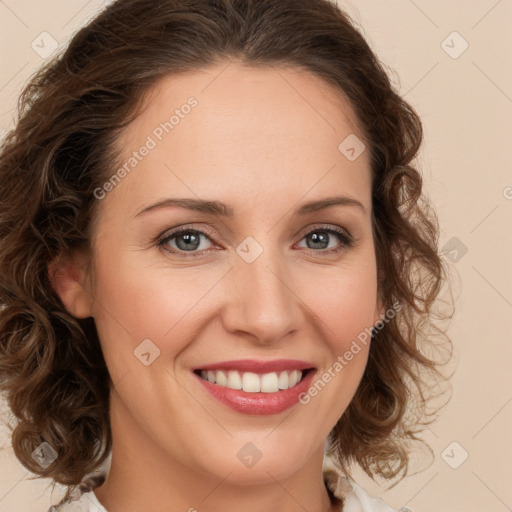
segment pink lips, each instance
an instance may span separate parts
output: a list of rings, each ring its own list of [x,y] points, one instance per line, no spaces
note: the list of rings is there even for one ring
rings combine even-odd
[[[250,393],[217,385],[201,378],[198,374],[194,373],[199,382],[210,395],[225,405],[238,412],[255,415],[266,415],[277,414],[286,410],[298,403],[300,394],[307,391],[311,384],[315,372],[313,363],[304,361],[285,359],[271,361],[253,360],[246,359],[221,362],[198,367],[195,371],[204,370],[236,370],[240,372],[250,372],[260,374],[290,370],[308,370],[303,376],[301,381],[294,386],[290,388],[271,393],[257,392]]]

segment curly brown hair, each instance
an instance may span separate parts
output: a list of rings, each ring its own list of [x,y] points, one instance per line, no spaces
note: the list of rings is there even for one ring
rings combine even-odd
[[[106,181],[108,169],[116,168],[115,141],[122,129],[137,116],[145,94],[162,77],[215,64],[223,59],[234,59],[250,66],[290,66],[310,71],[336,87],[353,108],[371,155],[372,191],[372,222],[379,274],[378,293],[385,308],[398,301],[402,308],[373,337],[366,369],[353,400],[330,434],[331,445],[344,469],[357,462],[369,475],[392,479],[408,472],[409,442],[426,422],[428,397],[425,376],[440,376],[439,362],[426,354],[436,328],[434,306],[448,274],[437,248],[439,229],[437,218],[422,190],[422,176],[411,164],[422,143],[422,123],[413,109],[396,91],[385,70],[349,16],[328,0],[117,0],[76,33],[67,48],[44,65],[29,81],[19,100],[17,125],[7,135],[1,147],[0,164],[0,386],[16,419],[11,440],[17,458],[33,473],[66,485],[75,485],[107,459],[112,447],[109,407],[110,380],[93,319],[77,319],[68,313],[52,287],[48,269],[52,261],[77,249],[89,250],[99,202],[93,192]],[[44,440],[58,452],[58,458],[45,469],[30,454]]]

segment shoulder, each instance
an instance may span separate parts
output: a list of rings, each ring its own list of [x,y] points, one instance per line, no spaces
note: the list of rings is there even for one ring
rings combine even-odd
[[[107,512],[105,508],[98,501],[93,491],[82,493],[78,499],[71,500],[69,499],[63,501],[58,505],[50,507],[49,512]]]
[[[327,487],[331,492],[336,505],[339,507],[338,512],[414,512],[405,506],[398,510],[391,507],[381,498],[376,498],[371,495],[360,485],[349,477],[342,473],[338,466],[334,463],[332,459],[328,458],[324,461],[324,480]]]
[[[57,505],[50,507],[47,512],[107,512],[105,508],[99,502],[93,490],[104,482],[106,475],[106,470],[103,468],[98,471],[89,475],[79,484],[75,487],[70,489],[64,498]]]
[[[403,507],[398,510],[391,507],[381,498],[376,498],[372,496],[362,487],[351,479],[348,479],[352,488],[352,493],[348,494],[345,506],[347,508],[343,508],[343,512],[360,512],[414,512],[407,507]],[[352,505],[353,502],[358,504],[356,505]]]

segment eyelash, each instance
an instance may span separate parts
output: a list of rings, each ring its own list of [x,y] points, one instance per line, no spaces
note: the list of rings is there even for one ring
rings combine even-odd
[[[205,236],[210,242],[215,243],[210,237],[211,235],[206,231],[189,227],[180,227],[170,233],[166,233],[164,237],[159,239],[156,244],[159,248],[168,253],[173,254],[185,255],[185,257],[198,257],[203,256],[205,251],[195,251],[170,250],[165,247],[168,242],[181,234],[188,233],[194,233]],[[344,250],[354,246],[354,238],[348,234],[343,230],[331,227],[319,226],[315,226],[309,231],[305,233],[301,239],[302,240],[312,233],[319,232],[327,233],[337,236],[342,243],[340,247],[334,249],[324,250],[320,250],[308,249],[313,252],[324,254],[336,254]]]

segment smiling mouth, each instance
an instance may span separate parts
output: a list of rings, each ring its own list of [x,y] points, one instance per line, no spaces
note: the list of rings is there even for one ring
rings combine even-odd
[[[246,371],[228,370],[208,370],[198,369],[193,371],[202,379],[220,387],[224,387],[235,390],[242,390],[248,393],[273,393],[286,390],[292,388],[302,381],[302,380],[313,368],[301,370],[287,370],[276,372],[272,372],[261,374]]]

